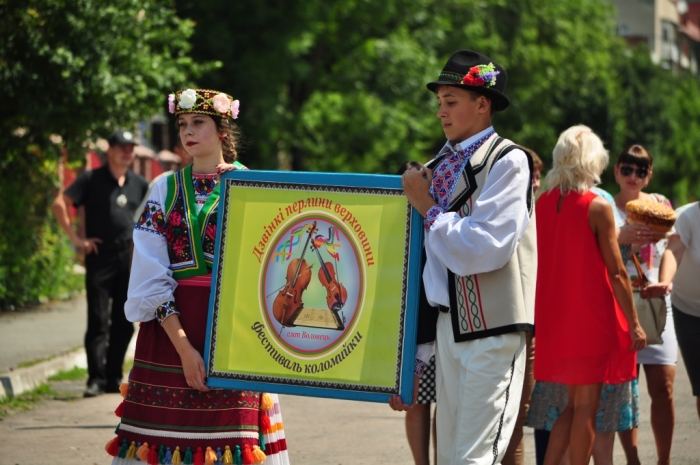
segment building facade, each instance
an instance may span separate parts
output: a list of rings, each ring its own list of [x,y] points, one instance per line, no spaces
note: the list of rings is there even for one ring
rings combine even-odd
[[[618,32],[631,46],[646,42],[651,50],[653,60],[663,67],[677,73],[687,73],[699,76],[698,61],[700,54],[700,0],[611,0],[617,9]]]

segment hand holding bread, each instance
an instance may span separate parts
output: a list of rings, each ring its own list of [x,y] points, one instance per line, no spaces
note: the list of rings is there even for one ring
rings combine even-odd
[[[638,246],[642,246],[663,239],[657,233],[645,225],[638,223],[636,224],[626,224],[619,229],[618,242],[621,244],[630,244]]]
[[[676,219],[675,211],[670,207],[662,203],[655,200],[646,200],[639,199],[627,202],[626,207],[627,221],[630,226],[635,226],[635,232],[636,236],[647,235],[648,230],[653,232],[653,239],[659,240],[665,237],[672,229]]]

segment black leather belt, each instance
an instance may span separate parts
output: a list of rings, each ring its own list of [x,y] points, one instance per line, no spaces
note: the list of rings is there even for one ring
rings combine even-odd
[[[438,305],[438,310],[441,312],[445,313],[449,313],[450,311],[450,307],[445,306],[441,305]]]

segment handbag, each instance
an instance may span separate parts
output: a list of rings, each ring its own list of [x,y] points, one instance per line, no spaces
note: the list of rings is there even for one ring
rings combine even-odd
[[[665,298],[660,298],[646,299],[641,296],[641,292],[649,283],[635,254],[631,254],[639,277],[639,289],[634,289],[633,296],[639,322],[646,334],[647,340],[647,344],[663,344],[662,335],[665,328],[667,316],[667,310]]]

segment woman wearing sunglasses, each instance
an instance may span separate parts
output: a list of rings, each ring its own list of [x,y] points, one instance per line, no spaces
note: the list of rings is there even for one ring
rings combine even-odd
[[[644,366],[648,392],[651,398],[651,424],[655,439],[659,465],[669,464],[675,417],[673,391],[677,357],[677,343],[671,310],[670,299],[666,297],[668,314],[663,335],[663,344],[650,345],[638,353],[637,363]],[[620,153],[614,168],[615,181],[620,185],[620,192],[613,197],[623,222],[626,218],[625,207],[627,202],[638,199],[659,201],[670,206],[670,202],[662,195],[643,192],[651,179],[653,172],[653,158],[641,145],[632,145]],[[624,224],[620,227],[618,240],[627,269],[634,286],[638,273],[630,254],[636,254],[647,278],[652,283],[658,282],[660,261],[668,240],[643,224]],[[637,428],[619,433],[629,465],[640,464],[637,454]]]

